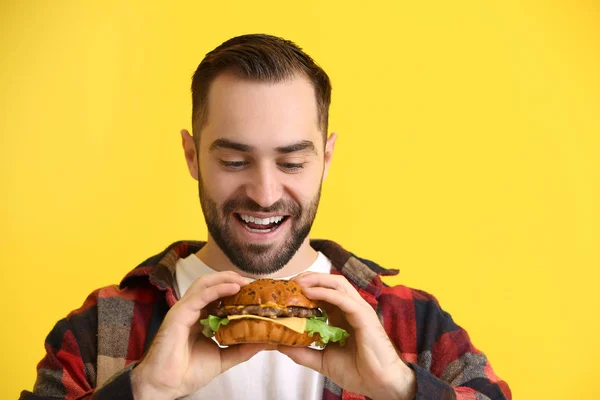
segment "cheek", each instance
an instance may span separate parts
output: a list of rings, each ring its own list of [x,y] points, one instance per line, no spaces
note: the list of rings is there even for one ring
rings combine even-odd
[[[220,204],[229,197],[236,191],[237,180],[229,174],[226,173],[220,169],[212,167],[208,165],[207,166],[201,165],[201,174],[202,182],[206,190],[213,200]]]
[[[312,201],[317,194],[321,185],[321,176],[320,172],[310,172],[312,173],[301,174],[293,176],[287,183],[288,191],[296,201],[302,204],[305,204]]]

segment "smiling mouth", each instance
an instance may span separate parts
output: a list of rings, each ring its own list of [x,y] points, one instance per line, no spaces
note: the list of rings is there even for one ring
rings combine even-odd
[[[248,231],[256,233],[267,233],[272,231],[276,229],[284,222],[290,217],[282,215],[264,218],[258,218],[251,216],[243,214],[235,213],[235,216],[242,224]]]

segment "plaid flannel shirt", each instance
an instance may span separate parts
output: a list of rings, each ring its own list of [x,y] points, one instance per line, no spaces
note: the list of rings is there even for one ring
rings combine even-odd
[[[196,252],[203,246],[204,242],[181,241],[171,245],[161,253],[148,259],[126,275],[118,287],[114,285],[96,290],[87,298],[82,306],[57,323],[47,337],[45,344],[46,354],[37,367],[38,373],[33,392],[23,391],[20,398],[24,400],[45,399],[132,399],[131,371],[147,350],[169,308],[176,303],[175,284],[175,268],[177,260]],[[332,261],[332,273],[344,275],[374,309],[401,358],[415,371],[418,391],[416,399],[511,399],[511,393],[507,384],[496,376],[485,355],[471,344],[468,334],[453,322],[449,314],[442,310],[434,297],[424,292],[399,285],[390,287],[383,283],[380,276],[397,274],[398,270],[387,270],[371,261],[359,258],[333,242],[324,240],[311,240],[311,247],[323,253]],[[348,392],[325,377],[323,399],[366,399],[362,395]]]

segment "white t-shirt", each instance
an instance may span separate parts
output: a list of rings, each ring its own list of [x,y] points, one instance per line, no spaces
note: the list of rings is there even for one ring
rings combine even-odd
[[[298,365],[286,356],[276,351],[262,351],[249,360],[232,368],[218,376],[207,385],[186,398],[191,400],[210,399],[257,399],[290,400],[294,399],[315,400],[322,398],[324,379],[322,375],[308,368]],[[216,272],[201,261],[194,253],[187,257],[178,260],[176,266],[176,289],[179,299],[183,296],[192,283],[201,275]],[[331,267],[331,261],[319,251],[316,261],[306,271],[326,273],[330,273]],[[289,279],[294,276],[290,276],[278,279]]]

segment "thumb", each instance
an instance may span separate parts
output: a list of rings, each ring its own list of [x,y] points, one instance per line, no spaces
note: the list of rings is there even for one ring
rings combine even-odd
[[[323,373],[323,350],[318,350],[312,349],[305,347],[296,347],[280,345],[276,348],[280,353],[284,354],[297,364],[307,367],[320,373]]]
[[[220,349],[221,357],[221,373],[243,362],[247,361],[259,352],[265,350],[266,346],[263,344],[242,344],[238,345],[234,345],[224,349]]]

